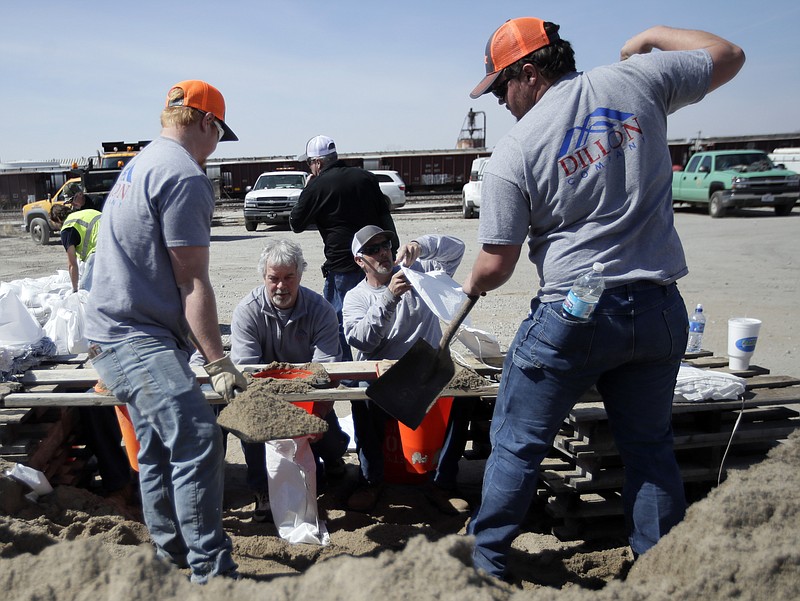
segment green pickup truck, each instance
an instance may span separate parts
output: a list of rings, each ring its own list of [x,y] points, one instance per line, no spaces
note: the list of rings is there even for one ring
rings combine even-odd
[[[673,173],[672,188],[673,204],[707,205],[711,218],[724,217],[728,209],[751,207],[774,207],[776,215],[783,216],[789,215],[794,205],[800,198],[800,176],[795,172],[776,167],[764,152],[756,150],[725,150],[700,152],[693,155],[684,169]]]

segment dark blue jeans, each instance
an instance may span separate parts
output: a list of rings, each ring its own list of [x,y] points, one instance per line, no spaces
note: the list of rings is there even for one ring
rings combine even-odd
[[[342,310],[344,298],[347,292],[356,286],[364,277],[364,272],[360,270],[345,272],[334,272],[330,271],[326,273],[323,291],[323,296],[335,309],[339,323],[339,332],[340,344],[342,351],[342,361],[352,361],[352,353],[350,347],[345,338],[343,329]]]
[[[579,398],[594,384],[602,396],[615,442],[625,467],[623,501],[633,553],[642,554],[683,518],[685,511],[684,489],[674,452],[671,413],[676,377],[688,338],[688,315],[676,285],[664,286],[639,283],[605,290],[591,321],[577,322],[560,316],[560,303],[544,304],[534,299],[529,316],[522,323],[506,357],[491,426],[492,453],[486,464],[481,503],[467,531],[475,537],[474,566],[500,578],[504,575],[509,550],[535,494],[541,462],[550,449],[561,424]]]

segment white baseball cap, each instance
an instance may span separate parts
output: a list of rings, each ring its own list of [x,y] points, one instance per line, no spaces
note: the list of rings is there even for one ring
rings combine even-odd
[[[297,161],[304,161],[310,158],[322,157],[336,152],[336,146],[334,140],[331,138],[323,135],[319,135],[312,138],[307,142],[305,153],[298,156]]]

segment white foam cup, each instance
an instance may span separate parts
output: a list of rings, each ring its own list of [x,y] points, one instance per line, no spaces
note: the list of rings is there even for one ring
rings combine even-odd
[[[729,367],[733,370],[747,370],[750,364],[750,360],[754,351],[762,322],[758,319],[743,317],[737,317],[728,319],[728,345]]]

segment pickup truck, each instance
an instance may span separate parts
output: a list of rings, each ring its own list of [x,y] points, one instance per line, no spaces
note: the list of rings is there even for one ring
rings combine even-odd
[[[23,226],[30,234],[33,241],[41,245],[47,245],[52,235],[60,230],[50,219],[50,210],[55,203],[64,203],[66,199],[65,192],[80,184],[96,207],[101,207],[106,197],[113,186],[121,170],[117,169],[75,169],[70,172],[71,176],[57,192],[52,197],[23,205]]]
[[[253,187],[248,187],[244,202],[244,219],[246,231],[255,231],[259,223],[264,223],[268,225],[288,224],[290,214],[309,178],[309,173],[302,171],[276,171],[262,173],[257,179]]]
[[[764,152],[756,150],[724,150],[699,152],[692,156],[684,169],[673,172],[672,187],[673,204],[684,203],[695,205],[707,205],[711,218],[724,217],[728,209],[751,207],[773,207],[777,216],[788,216],[800,196],[800,177],[797,173],[776,167]]]

